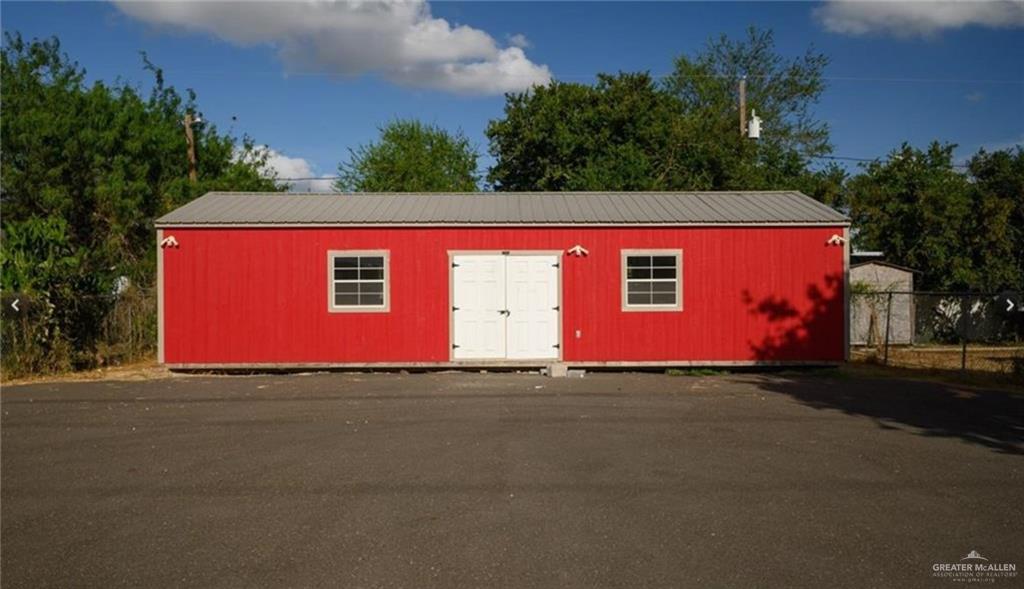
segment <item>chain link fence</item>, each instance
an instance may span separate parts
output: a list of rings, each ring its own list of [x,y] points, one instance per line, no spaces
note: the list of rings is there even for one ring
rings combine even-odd
[[[5,379],[31,375],[84,369],[121,364],[149,357],[155,352],[157,337],[157,307],[155,290],[130,287],[117,295],[83,296],[62,300],[49,296],[18,293],[4,293],[0,298],[0,364]]]
[[[985,293],[880,291],[852,293],[850,303],[850,342],[853,360],[862,360],[900,367],[1002,373],[1024,376],[1024,313],[1021,309],[1021,296],[1016,293]]]

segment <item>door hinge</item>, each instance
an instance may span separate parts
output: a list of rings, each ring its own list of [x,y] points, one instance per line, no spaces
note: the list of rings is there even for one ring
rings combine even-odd
[[[560,348],[560,344],[555,344],[551,347],[556,348]]]
[[[452,269],[453,268],[459,267],[459,264],[453,262],[451,265]]]
[[[560,306],[556,306],[551,309],[557,311],[561,310],[560,309]]]
[[[456,344],[452,344],[452,348],[455,349],[460,347],[460,346]]]
[[[452,306],[452,311],[458,311],[459,309],[460,308],[456,306]]]
[[[552,267],[558,268],[560,267],[560,263],[555,262],[557,263],[552,264]]]

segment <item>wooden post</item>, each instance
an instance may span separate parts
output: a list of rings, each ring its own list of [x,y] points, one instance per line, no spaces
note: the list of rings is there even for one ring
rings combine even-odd
[[[739,86],[738,90],[739,96],[739,121],[741,138],[745,136],[747,131],[746,110],[746,77],[744,76],[739,81]]]
[[[962,344],[961,367],[961,371],[966,371],[967,347],[968,336],[967,333],[968,320],[967,301],[967,295],[963,295],[961,302],[961,334]]]
[[[888,366],[889,348],[890,325],[892,301],[893,297],[892,291],[888,291],[888,299],[886,319],[885,330],[884,353],[884,364]]]
[[[192,126],[194,122],[192,113],[186,113],[183,122],[187,144],[189,168],[189,178],[192,183],[197,182],[197,164],[195,140]]]

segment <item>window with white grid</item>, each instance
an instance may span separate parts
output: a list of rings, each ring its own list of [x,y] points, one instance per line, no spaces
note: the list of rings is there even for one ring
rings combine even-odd
[[[623,290],[623,310],[656,310],[673,311],[682,309],[682,250],[624,250],[622,256]]]
[[[388,289],[388,253],[383,251],[331,251],[328,256],[329,268],[329,307],[331,311],[387,311],[389,306]]]

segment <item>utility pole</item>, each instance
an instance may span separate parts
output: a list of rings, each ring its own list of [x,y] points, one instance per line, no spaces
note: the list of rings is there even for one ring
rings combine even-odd
[[[746,109],[746,75],[740,78],[738,87],[739,103],[739,125],[741,137],[745,136],[747,132]]]
[[[197,182],[197,164],[195,139],[192,127],[195,121],[191,112],[186,112],[183,122],[187,144],[189,167],[189,178],[192,183]]]

